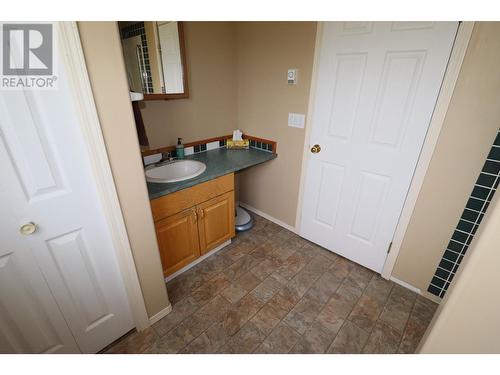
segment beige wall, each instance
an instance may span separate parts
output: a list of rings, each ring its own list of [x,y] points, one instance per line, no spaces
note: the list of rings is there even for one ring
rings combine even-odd
[[[500,273],[498,269],[500,262],[500,253],[498,245],[500,241],[500,197],[497,193],[478,232],[470,247],[458,273],[449,289],[420,345],[420,353],[500,353],[500,294],[497,289],[500,284]]]
[[[230,22],[185,22],[184,27],[188,76],[189,93],[190,97],[186,99],[163,101],[149,101],[141,102],[141,110],[151,148],[175,144],[179,136],[186,142],[228,134],[235,128],[237,119],[236,80],[236,41],[235,24]]]
[[[316,22],[240,22],[237,27],[238,65],[238,127],[249,134],[278,141],[278,158],[271,162],[249,169],[240,175],[240,200],[260,210],[289,225],[294,226],[297,205],[305,130],[287,127],[288,112],[307,114],[307,110],[314,54]],[[298,68],[298,85],[287,85],[286,74],[289,68]]]
[[[169,305],[159,254],[143,171],[132,109],[129,98],[128,86],[116,22],[79,22],[78,26],[94,97],[119,198],[148,314],[151,317]]]
[[[425,291],[447,245],[496,135],[500,124],[500,106],[499,102],[500,84],[500,23],[481,22],[476,24],[441,132],[428,170],[405,236],[393,273],[395,277],[419,288]]]

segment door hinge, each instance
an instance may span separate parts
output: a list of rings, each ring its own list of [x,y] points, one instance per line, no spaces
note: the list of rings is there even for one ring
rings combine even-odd
[[[389,245],[387,250],[387,254],[389,254],[393,243],[392,240]]]

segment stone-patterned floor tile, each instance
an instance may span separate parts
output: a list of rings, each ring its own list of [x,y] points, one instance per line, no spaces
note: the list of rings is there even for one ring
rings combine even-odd
[[[402,333],[404,330],[409,317],[411,312],[412,306],[406,303],[402,303],[390,297],[389,300],[385,306],[380,316],[380,320],[384,322],[394,328],[398,331]]]
[[[261,262],[255,258],[254,258],[249,255],[246,255],[234,263],[224,271],[225,276],[231,281],[236,280],[242,276],[252,268]]]
[[[290,256],[294,254],[296,250],[292,247],[288,246],[286,242],[285,244],[282,245],[277,247],[272,253],[268,255],[268,258],[273,259],[281,263],[281,264]]]
[[[355,265],[355,266],[347,277],[349,281],[350,280],[361,289],[364,290],[368,285],[370,281],[374,275],[374,272],[364,267],[359,265]]]
[[[189,344],[184,350],[185,353],[217,353],[223,346],[229,338],[224,329],[221,322],[216,322],[203,333],[196,339]]]
[[[196,274],[193,270],[189,270],[184,273],[178,276],[174,279],[167,283],[167,288],[169,300],[173,306],[187,296],[194,290],[199,287],[203,284],[203,279],[202,275]]]
[[[251,256],[257,259],[262,259],[266,258],[269,254],[273,253],[278,247],[279,245],[275,242],[277,241],[268,240],[262,244],[255,247],[250,253]]]
[[[208,281],[200,287],[194,291],[191,295],[198,303],[203,304],[209,301],[224,289],[230,285],[230,282],[224,274],[220,273],[209,281]]]
[[[309,253],[313,256],[321,255],[322,256],[328,259],[333,262],[335,262],[339,257],[340,256],[333,252],[323,248],[313,243],[309,242],[301,249],[304,251]]]
[[[364,292],[364,294],[368,295],[376,299],[380,304],[384,305],[386,302],[392,289],[393,285],[391,281],[383,279],[380,275],[374,275],[370,281],[367,287]]]
[[[266,354],[281,354],[288,353],[295,345],[299,339],[300,335],[292,329],[285,325],[280,323],[271,333],[264,341],[255,351],[255,353]]]
[[[283,262],[272,257],[266,257],[263,261],[251,269],[250,272],[255,275],[255,276],[261,280],[263,280],[273,273],[274,272],[281,266],[282,263]]]
[[[363,294],[353,309],[348,318],[348,320],[352,322],[361,328],[369,332],[373,327],[383,309],[383,305],[376,299],[368,295]]]
[[[116,342],[111,346],[103,351],[104,354],[138,354],[143,353],[148,350],[151,346],[158,338],[158,336],[152,328],[148,328],[141,332],[134,331],[121,338],[120,340]]]
[[[311,259],[307,256],[301,253],[295,252],[284,260],[283,263],[277,271],[276,269],[276,274],[281,275],[284,279],[289,280],[299,272],[303,268],[308,264]]]
[[[250,321],[261,331],[265,334],[268,335],[287,313],[287,311],[275,306],[270,304],[266,304],[252,317]]]
[[[255,244],[251,243],[247,241],[240,241],[234,246],[225,252],[220,255],[224,257],[227,259],[231,262],[235,262],[242,258],[249,253],[254,249]]]
[[[200,305],[192,296],[189,296],[174,305],[172,311],[166,316],[157,322],[152,326],[156,333],[160,336],[164,335],[176,326],[182,321],[189,316],[199,309]]]
[[[286,312],[290,311],[301,298],[297,293],[297,292],[292,289],[286,287],[277,293],[270,299],[268,303],[272,306],[286,311]]]
[[[248,354],[253,352],[264,340],[267,336],[251,321],[246,322],[242,328],[230,339],[219,353],[244,354]]]
[[[287,325],[294,330],[300,334],[304,334],[321,310],[324,304],[315,300],[311,298],[303,297],[287,315],[283,320],[283,323]]]
[[[436,310],[439,305],[436,303],[420,295],[416,297],[416,298],[413,310],[413,313],[417,315],[424,321],[428,323],[432,320]]]
[[[258,299],[262,302],[266,303],[278,292],[284,288],[283,284],[276,280],[276,278],[270,276],[268,277],[258,285],[254,289],[251,293]]]
[[[213,255],[204,261],[198,264],[198,270],[203,276],[204,281],[207,281],[221,273],[225,269],[230,266],[233,262],[227,258],[221,256]]]
[[[232,306],[220,317],[220,321],[222,322],[222,326],[225,332],[229,336],[234,335],[250,318],[257,313],[264,304],[258,300],[250,294],[245,295],[238,303]]]
[[[333,273],[336,276],[340,278],[344,278],[348,276],[354,267],[355,265],[354,263],[342,257],[338,257],[333,263],[329,272]]]
[[[429,324],[418,315],[414,313],[412,313],[409,318],[407,323],[399,349],[399,353],[414,354]]]
[[[147,353],[154,354],[168,353],[171,354],[176,353],[179,351],[192,341],[195,337],[189,329],[182,322],[181,324],[169,332],[164,336],[154,342],[152,346],[147,350]]]
[[[311,287],[307,292],[306,295],[307,296],[318,301],[322,303],[326,303],[341,284],[343,280],[332,274],[326,271]]]
[[[262,233],[268,237],[273,237],[279,232],[282,230],[282,227],[272,222],[268,222],[264,227],[262,230]]]
[[[324,329],[322,325],[317,322],[315,322],[300,338],[296,345],[292,349],[289,353],[304,354],[323,354],[327,350],[335,336],[335,334],[329,331]]]
[[[275,234],[275,238],[276,238],[283,241],[284,242],[288,240],[292,237],[294,233],[284,228]]]
[[[397,353],[399,344],[401,338],[401,334],[396,330],[388,325],[378,320],[372,331],[364,348],[363,349],[363,353],[378,354],[392,354]]]
[[[254,274],[250,272],[247,272],[244,274],[234,282],[236,285],[243,289],[247,291],[247,292],[252,290],[258,285],[261,283],[261,280],[254,275]]]
[[[192,341],[178,353],[183,354],[211,354],[216,352],[218,348],[214,348],[210,340],[204,331],[202,334]]]
[[[227,312],[231,306],[231,305],[226,299],[219,295],[218,295],[190,316],[189,319],[184,320],[184,323],[196,337],[199,335],[215,322],[218,318]]]
[[[337,294],[338,293],[345,296],[346,297],[356,300],[360,298],[363,293],[363,291],[351,278],[347,277],[348,278],[345,278],[341,285],[337,290]]]
[[[356,354],[361,352],[367,341],[370,333],[368,333],[354,324],[348,321],[346,321],[335,338],[332,344],[328,350],[328,353],[339,354]]]
[[[330,299],[317,316],[316,321],[320,323],[323,328],[335,334],[339,331],[345,320],[351,311],[355,304],[356,300],[347,297],[343,295],[335,292]]]
[[[409,305],[409,306],[413,306],[416,300],[417,294],[414,292],[399,285],[395,284],[394,283],[394,287],[392,289],[389,299],[394,301],[397,302]]]
[[[307,244],[308,244],[308,241],[301,237],[296,234],[292,234],[292,235],[286,243],[292,246],[292,247],[296,247],[301,248]]]
[[[320,255],[312,258],[310,262],[305,266],[302,273],[306,273],[315,274],[317,279],[333,265],[333,263],[335,262]]]
[[[414,352],[438,305],[382,278],[365,268],[326,250],[255,214],[255,226],[251,231],[237,234],[231,244],[167,283],[167,288],[173,308],[172,312],[143,333],[132,332],[102,351],[104,353],[248,353],[253,351],[260,353],[357,353]],[[377,317],[371,333],[359,327],[369,328]],[[385,306],[379,316],[380,306]]]
[[[247,294],[247,291],[240,287],[231,283],[229,286],[220,292],[220,295],[227,299],[230,302],[234,304],[240,300],[241,298]]]

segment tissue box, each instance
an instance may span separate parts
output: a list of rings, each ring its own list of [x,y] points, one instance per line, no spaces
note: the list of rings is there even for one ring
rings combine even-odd
[[[228,139],[226,142],[227,149],[241,150],[242,149],[249,149],[249,140],[241,140],[235,141]]]

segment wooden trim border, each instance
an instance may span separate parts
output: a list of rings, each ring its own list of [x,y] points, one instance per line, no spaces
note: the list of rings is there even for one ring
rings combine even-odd
[[[218,141],[225,141],[232,138],[232,134],[226,135],[195,141],[184,144],[185,148],[190,147],[198,146],[202,144],[205,144]],[[176,149],[175,144],[170,146],[165,146],[152,149],[146,148],[141,149],[142,157],[148,156],[164,152],[170,152]],[[263,138],[251,136],[247,134],[243,134],[243,138],[247,139],[251,141],[259,142],[263,143],[270,144],[272,148],[271,152],[275,154],[277,153],[277,142]]]

